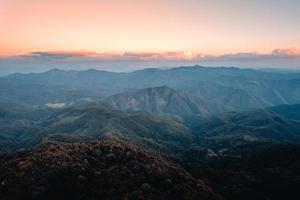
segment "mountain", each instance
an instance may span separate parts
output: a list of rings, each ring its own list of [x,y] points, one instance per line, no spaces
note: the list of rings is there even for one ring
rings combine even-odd
[[[236,111],[244,111],[259,108],[279,105],[284,104],[295,104],[300,103],[300,73],[283,73],[267,72],[259,70],[218,67],[206,67],[194,66],[192,67],[182,67],[167,69],[148,69],[140,70],[128,73],[118,73],[94,70],[77,71],[73,70],[67,71],[56,69],[43,73],[21,74],[14,74],[0,78],[0,103],[7,105],[19,105],[32,107],[37,106],[44,106],[48,103],[60,103],[71,104],[83,99],[105,98],[120,93],[125,93],[142,89],[165,86],[182,91],[190,95],[199,97],[203,100],[216,104],[228,106]]]
[[[9,157],[0,157],[1,164],[0,169],[0,198],[4,200],[13,199],[100,199],[191,199],[217,200],[219,198],[205,182],[200,179],[197,180],[190,176],[187,172],[177,165],[166,160],[160,156],[147,152],[136,147],[115,141],[107,140],[105,141],[52,146],[44,149],[13,155]]]
[[[45,120],[39,126],[44,127],[47,134],[46,141],[52,140],[58,136],[67,138],[71,137],[79,141],[84,140],[98,139],[104,137],[117,138],[144,146],[152,147],[154,149],[164,149],[171,152],[173,146],[177,148],[189,144],[192,140],[192,133],[181,122],[168,118],[152,115],[149,113],[144,112],[126,113],[108,108],[100,107],[93,107],[89,108],[69,108],[56,113]]]
[[[2,152],[9,151],[13,151],[31,148],[37,146],[60,143],[68,143],[101,139],[104,138],[117,138],[132,144],[136,144],[158,151],[163,151],[173,153],[191,143],[193,138],[191,131],[180,121],[165,117],[158,116],[145,112],[125,113],[108,107],[100,106],[86,106],[81,107],[73,107],[62,109],[45,109],[31,114],[41,117],[32,117],[28,115],[24,118],[20,117],[10,117],[5,126],[1,126],[0,139],[0,148]],[[23,113],[29,113],[25,109]],[[47,114],[42,115],[43,111]]]
[[[290,105],[282,109],[282,106],[277,107],[273,107],[269,109],[260,109],[249,112],[224,114],[219,116],[206,119],[196,119],[190,120],[189,126],[197,138],[199,147],[207,147],[214,150],[216,154],[225,154],[243,147],[255,148],[257,144],[270,143],[300,143],[300,122],[294,119],[294,116],[298,116],[300,112],[299,106]],[[291,109],[293,109],[293,113],[290,114]],[[296,106],[299,110],[294,110]]]
[[[0,78],[0,199],[166,199],[227,199],[234,200],[297,199],[299,184],[300,105],[300,73],[267,72],[259,70],[218,67],[214,68],[193,66],[167,69],[147,69],[124,73],[118,73],[94,70],[79,71],[54,69],[44,73],[14,74]]]
[[[115,138],[153,151],[175,156],[181,156],[187,151],[200,148],[219,156],[226,154],[248,145],[250,147],[260,143],[287,143],[300,142],[300,123],[296,118],[300,112],[297,105],[273,107],[268,109],[260,109],[249,112],[245,112],[239,113],[233,112],[211,117],[204,118],[200,116],[194,116],[188,117],[183,120],[167,115],[160,115],[143,111],[131,112],[125,112],[111,108],[106,105],[99,105],[89,105],[59,109],[25,110],[9,111],[2,109],[3,116],[0,120],[0,146],[1,152],[12,152],[42,146],[47,146],[51,144],[58,144],[87,141],[109,138]]]
[[[23,110],[15,109],[10,107],[8,108],[0,108],[0,153],[9,152],[20,150],[28,148],[32,148],[36,142],[36,139],[39,138],[40,132],[42,128],[38,126],[38,122],[48,116],[52,111],[50,110]]]
[[[184,89],[188,94],[196,96],[202,99],[204,99],[208,102],[213,102],[217,105],[223,105],[224,110],[239,111],[248,111],[253,109],[269,107],[272,103],[265,102],[258,97],[251,93],[245,90],[237,88],[225,86],[221,84],[213,82],[201,82],[192,86],[188,86],[188,87]]]
[[[207,117],[211,115],[220,113],[225,110],[225,106],[212,103],[201,99],[197,97],[193,97],[186,94],[182,91],[178,90],[174,90],[166,86],[161,87],[147,88],[139,90],[134,92],[118,94],[110,97],[104,101],[109,104],[118,109],[125,111],[146,111],[154,113],[179,115],[180,116],[198,115],[202,117]]]

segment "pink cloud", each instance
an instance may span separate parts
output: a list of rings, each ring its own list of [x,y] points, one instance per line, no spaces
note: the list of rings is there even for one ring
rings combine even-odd
[[[287,49],[276,49],[272,51],[272,54],[275,55],[281,55],[296,56],[300,56],[300,50],[295,48],[291,48]]]

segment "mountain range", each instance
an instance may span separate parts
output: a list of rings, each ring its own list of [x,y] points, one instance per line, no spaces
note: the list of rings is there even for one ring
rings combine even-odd
[[[229,112],[214,116],[204,118],[198,115],[191,116],[184,119],[170,115],[163,115],[144,111],[128,112],[124,112],[108,106],[100,104],[101,105],[89,105],[57,109],[51,108],[42,109],[37,111],[31,112],[27,110],[9,111],[2,109],[2,116],[0,121],[1,127],[0,137],[1,151],[8,152],[42,146],[52,144],[60,144],[101,139],[102,138],[113,138],[117,139],[146,148],[152,151],[157,151],[168,154],[179,155],[189,148],[200,147],[221,155],[241,146],[266,142],[281,143],[289,143],[300,142],[300,122],[298,118],[300,111],[300,106],[298,105],[272,107],[267,109],[261,109],[241,113]]]
[[[167,69],[147,69],[126,73],[118,73],[94,70],[78,71],[73,70],[67,71],[56,69],[42,73],[20,74],[14,74],[0,78],[0,103],[5,104],[12,104],[16,106],[44,106],[48,103],[55,103],[59,102],[70,103],[86,99],[105,98],[120,93],[136,91],[140,89],[166,86],[175,90],[181,90],[189,95],[196,96],[202,99],[218,105],[223,105],[237,111],[244,111],[256,108],[274,106],[282,104],[295,104],[300,103],[300,73],[284,73],[268,72],[250,69],[228,68],[213,68],[194,66],[192,67],[183,67]],[[18,100],[22,98],[22,102]]]
[[[54,69],[43,73],[22,74],[18,73],[0,77],[0,163],[0,199],[19,199],[23,197],[29,199],[201,199],[247,200],[256,199],[262,200],[293,199],[299,186],[300,114],[300,73],[219,67],[215,68],[192,66],[164,69],[147,69],[124,73],[100,71],[91,69],[83,71]]]

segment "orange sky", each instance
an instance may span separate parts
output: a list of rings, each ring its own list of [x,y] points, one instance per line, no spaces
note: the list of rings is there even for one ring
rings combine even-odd
[[[300,1],[294,0],[279,1],[263,0],[244,1],[230,0],[219,1],[213,0],[106,0],[0,0],[0,55],[4,56],[29,53],[35,51],[78,51],[123,52],[129,51],[134,52],[160,52],[173,51],[200,52],[206,54],[219,54],[243,52],[269,52],[277,48],[300,48]]]

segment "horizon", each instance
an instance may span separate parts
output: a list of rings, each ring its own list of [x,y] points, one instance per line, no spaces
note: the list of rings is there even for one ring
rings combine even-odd
[[[292,68],[261,68],[229,66],[209,66],[195,65],[192,65],[188,66],[179,66],[169,67],[165,66],[161,67],[148,67],[135,69],[124,71],[112,71],[108,69],[86,68],[82,69],[64,68],[55,67],[47,69],[36,70],[30,71],[18,71],[10,73],[0,73],[0,77],[4,77],[16,74],[20,74],[24,75],[31,74],[36,74],[47,73],[53,71],[74,72],[95,71],[101,72],[118,73],[129,73],[146,70],[169,70],[181,68],[200,68],[213,69],[211,70],[218,69],[226,69],[231,70],[229,69],[246,70],[257,70],[270,73],[300,73],[300,69]]]
[[[220,56],[194,54],[193,58],[176,57],[176,56],[191,55],[184,52],[168,52],[159,54],[157,53],[138,53],[108,54],[86,54],[62,52],[34,52],[30,54],[16,56],[0,57],[0,76],[6,75],[19,72],[25,73],[36,72],[41,72],[56,68],[68,70],[72,69],[75,70],[96,69],[114,72],[128,72],[146,68],[170,68],[182,66],[194,66],[196,65],[208,67],[227,67],[248,68],[257,69],[300,70],[300,51],[293,49],[276,49],[269,54],[247,53],[230,54],[218,55]],[[163,56],[167,54],[167,58]]]

